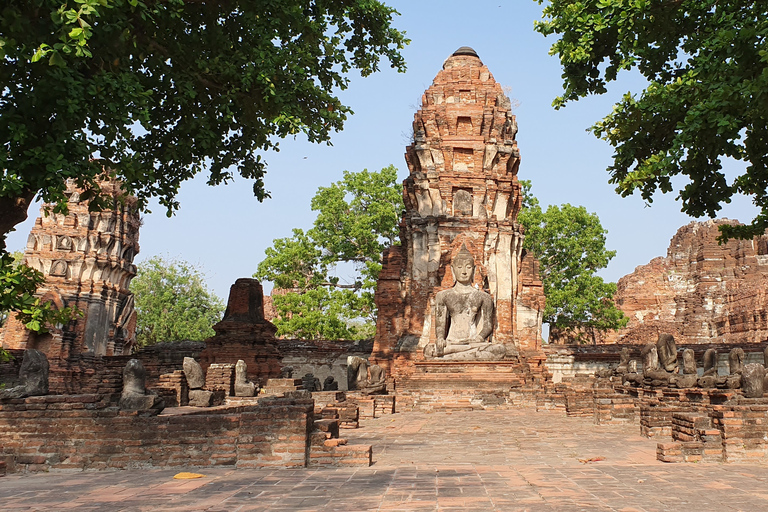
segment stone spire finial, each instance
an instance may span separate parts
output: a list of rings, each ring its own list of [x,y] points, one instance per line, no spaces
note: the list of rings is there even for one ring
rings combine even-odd
[[[469,56],[479,57],[473,48],[466,46],[462,46],[453,53],[452,56],[468,55]]]

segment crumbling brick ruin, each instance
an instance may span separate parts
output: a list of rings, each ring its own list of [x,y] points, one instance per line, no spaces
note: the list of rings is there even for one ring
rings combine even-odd
[[[103,181],[100,185],[103,192],[114,199],[114,207],[98,212],[89,211],[88,202],[80,200],[79,192],[72,182],[68,184],[66,193],[69,203],[69,213],[65,215],[48,212],[52,205],[44,205],[29,236],[23,262],[45,275],[45,284],[37,291],[45,301],[51,301],[56,308],[75,307],[84,314],[62,329],[54,328],[47,334],[36,334],[29,331],[12,315],[0,334],[0,341],[4,347],[14,349],[34,348],[43,351],[51,360],[66,360],[83,353],[99,356],[121,354],[130,350],[135,341],[136,316],[129,286],[137,271],[133,261],[140,248],[138,243],[140,220],[135,198],[125,195],[117,181]]]
[[[516,140],[517,124],[510,101],[473,49],[463,46],[449,57],[422,98],[422,106],[414,116],[412,144],[407,147],[405,157],[411,175],[403,182],[405,210],[400,226],[401,245],[391,247],[384,255],[375,298],[378,309],[377,330],[371,360],[388,370],[403,408],[438,408],[448,404],[478,407],[516,402],[512,390],[540,388],[548,378],[541,349],[541,322],[545,302],[537,261],[523,250],[524,232],[517,220],[522,200],[517,174],[521,159]],[[472,325],[480,318],[483,328],[468,326],[469,336],[476,336],[475,347],[446,358],[437,344],[436,324],[442,329],[456,324],[456,318],[445,320],[434,302],[444,290],[453,289],[458,281],[451,266],[459,261],[474,260],[473,281],[462,285],[463,294],[473,287],[472,297],[451,299],[445,305],[464,300],[472,302],[492,300],[489,329],[487,305],[470,313]],[[450,352],[468,347],[453,345]]]
[[[607,333],[603,343],[644,343],[655,340],[660,333],[673,334],[678,343],[737,343],[760,342],[768,338],[768,300],[765,293],[768,288],[768,237],[764,236],[750,240],[730,240],[724,244],[718,244],[719,226],[738,222],[725,219],[691,223],[680,228],[671,240],[666,257],[656,258],[619,280],[616,303],[629,319],[628,325],[620,331]]]
[[[280,356],[274,340],[275,327],[263,318],[261,286],[251,279],[240,279],[232,287],[225,318],[215,326],[217,335],[203,343],[184,342],[152,345],[132,355],[80,357],[74,365],[51,371],[51,394],[16,398],[0,396],[0,473],[56,470],[183,466],[288,467],[355,465],[371,465],[371,445],[349,445],[339,434],[339,427],[357,428],[360,408],[364,417],[394,412],[394,397],[361,400],[360,407],[343,392],[319,392],[317,404],[312,394],[301,389],[301,380],[271,379],[280,373]],[[142,378],[146,377],[147,401],[153,407],[136,410],[124,408],[137,402],[125,400],[125,367],[141,368]],[[0,366],[2,382],[15,384],[24,350],[10,349],[15,359]],[[292,380],[294,385],[275,396],[251,396],[262,385],[284,380]],[[246,359],[251,367],[242,372],[251,377],[250,394],[238,394],[237,366],[243,366]],[[193,408],[192,393],[209,398],[207,404]],[[197,374],[187,375],[188,362]]]
[[[110,211],[91,213],[70,187],[71,214],[39,218],[30,237],[25,260],[49,276],[42,293],[59,307],[76,305],[86,316],[44,337],[33,336],[12,320],[2,336],[14,360],[0,364],[0,379],[9,388],[0,393],[0,472],[179,466],[287,467],[371,465],[372,446],[346,443],[339,430],[363,427],[367,419],[411,411],[474,410],[526,406],[561,409],[566,415],[592,417],[596,423],[634,423],[642,435],[658,439],[657,459],[668,462],[765,460],[768,455],[768,380],[764,377],[768,332],[765,309],[768,245],[763,238],[717,245],[717,221],[689,224],[678,231],[665,258],[658,258],[620,281],[617,302],[632,319],[627,329],[595,346],[541,344],[541,319],[545,302],[536,260],[522,250],[524,233],[516,219],[521,206],[516,121],[504,92],[472,49],[463,47],[447,58],[414,118],[414,140],[405,153],[411,175],[404,181],[405,212],[401,222],[401,244],[386,251],[376,294],[378,310],[377,335],[373,343],[279,340],[265,313],[272,314],[257,280],[240,279],[232,286],[224,319],[213,327],[217,334],[204,342],[162,343],[131,353],[135,316],[127,287],[136,270],[131,261],[138,250],[138,217],[130,197]],[[27,348],[38,348],[51,359],[50,378],[33,393],[21,361],[44,363],[42,355]],[[107,182],[106,188],[117,197],[120,187]]]

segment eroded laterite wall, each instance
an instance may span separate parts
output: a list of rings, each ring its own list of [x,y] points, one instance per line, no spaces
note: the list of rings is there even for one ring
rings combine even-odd
[[[129,352],[135,341],[136,312],[129,285],[137,270],[132,260],[139,251],[139,229],[141,221],[136,205],[136,198],[124,195],[119,181],[105,180],[99,183],[103,193],[115,200],[112,208],[97,212],[89,211],[89,201],[80,199],[80,190],[69,182],[65,193],[69,202],[67,215],[49,213],[50,205],[43,205],[29,236],[24,255],[24,263],[45,274],[45,283],[37,290],[43,301],[52,303],[54,308],[76,307],[82,314],[61,328],[54,328],[45,334],[36,334],[29,331],[12,315],[0,332],[0,341],[4,347],[17,349],[34,348],[44,352],[53,365],[83,353],[98,355],[117,355]]]

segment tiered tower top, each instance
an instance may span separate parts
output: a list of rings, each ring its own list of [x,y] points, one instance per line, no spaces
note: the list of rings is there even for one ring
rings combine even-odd
[[[408,147],[406,157],[413,180],[428,180],[431,192],[428,199],[422,192],[405,199],[414,201],[412,211],[421,216],[468,216],[514,222],[518,209],[519,187],[515,178],[519,164],[519,153],[515,139],[517,131],[515,116],[511,112],[511,102],[472,48],[460,47],[444,62],[443,67],[422,97],[422,107],[414,116],[412,145]],[[495,181],[489,190],[485,182],[490,179]],[[472,204],[465,204],[469,193]]]

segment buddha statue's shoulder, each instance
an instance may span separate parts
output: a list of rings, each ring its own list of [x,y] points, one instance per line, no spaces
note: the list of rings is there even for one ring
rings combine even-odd
[[[489,304],[492,306],[494,302],[492,295],[482,290],[478,289],[474,289],[470,294],[470,302],[479,306],[483,304]]]
[[[447,297],[452,296],[456,294],[456,292],[453,288],[449,288],[437,292],[435,295],[435,300],[439,302],[444,300]]]

